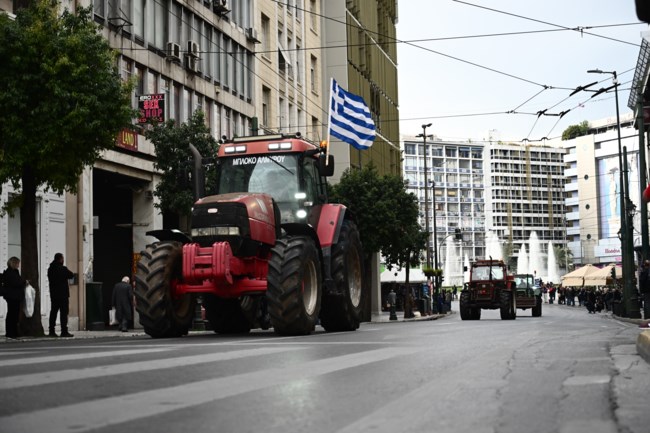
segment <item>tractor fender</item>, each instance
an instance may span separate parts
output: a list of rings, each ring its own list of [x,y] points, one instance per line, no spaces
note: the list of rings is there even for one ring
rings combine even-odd
[[[160,241],[174,241],[179,242],[183,244],[191,243],[192,239],[185,233],[179,230],[175,229],[161,229],[157,230],[147,231],[145,235],[154,237]]]

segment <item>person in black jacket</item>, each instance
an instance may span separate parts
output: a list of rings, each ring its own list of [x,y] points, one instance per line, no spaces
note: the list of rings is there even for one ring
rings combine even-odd
[[[67,327],[69,306],[69,289],[68,280],[73,278],[74,274],[64,265],[64,257],[62,253],[56,253],[53,260],[48,269],[48,276],[51,304],[51,308],[49,320],[49,336],[56,337],[55,328],[57,315],[60,310],[61,337],[74,337],[68,331]]]
[[[122,281],[117,283],[113,288],[112,299],[112,304],[116,310],[116,319],[118,322],[119,329],[123,332],[128,332],[128,322],[133,319],[133,289],[128,276],[124,276]]]
[[[7,269],[3,272],[4,289],[3,294],[8,307],[5,323],[6,337],[12,339],[18,339],[18,324],[21,304],[24,300],[24,293],[27,282],[21,277],[19,269],[20,265],[20,260],[16,257],[11,257],[7,263]]]

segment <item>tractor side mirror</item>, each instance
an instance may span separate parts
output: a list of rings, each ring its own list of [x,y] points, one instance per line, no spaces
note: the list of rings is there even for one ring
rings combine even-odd
[[[334,173],[334,159],[333,155],[329,155],[321,154],[319,157],[319,165],[318,163],[319,174],[324,177],[331,177]]]

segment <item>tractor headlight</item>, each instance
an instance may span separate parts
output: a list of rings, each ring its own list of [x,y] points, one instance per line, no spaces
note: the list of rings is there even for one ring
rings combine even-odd
[[[299,209],[296,213],[296,217],[300,219],[306,218],[307,214],[306,210],[302,209]]]

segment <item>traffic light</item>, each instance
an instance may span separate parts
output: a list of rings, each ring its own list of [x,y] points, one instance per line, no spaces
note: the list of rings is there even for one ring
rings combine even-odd
[[[458,240],[462,240],[462,232],[460,228],[456,228],[455,231],[455,239]]]

